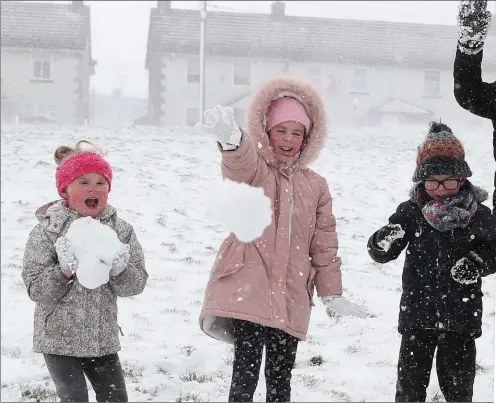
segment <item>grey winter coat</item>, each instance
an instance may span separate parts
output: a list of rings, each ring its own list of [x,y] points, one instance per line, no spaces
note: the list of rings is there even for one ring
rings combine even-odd
[[[63,277],[59,266],[54,244],[58,238],[65,235],[73,221],[81,216],[65,207],[60,200],[43,206],[35,213],[39,222],[30,233],[25,250],[22,276],[29,296],[36,304],[34,319],[34,352],[81,357],[96,357],[115,353],[120,350],[119,333],[120,329],[117,322],[117,297],[125,297],[141,294],[146,284],[148,275],[145,269],[143,252],[131,225],[118,217],[115,209],[109,205],[95,218],[115,231],[120,241],[130,245],[130,256],[127,268],[115,278],[111,277],[108,283],[92,290],[82,287],[75,276],[73,280],[68,280]]]

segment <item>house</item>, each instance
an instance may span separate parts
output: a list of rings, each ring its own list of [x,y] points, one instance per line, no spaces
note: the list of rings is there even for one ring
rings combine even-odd
[[[16,121],[23,122],[55,122],[63,124],[84,124],[89,118],[90,87],[90,78],[94,73],[95,62],[91,56],[90,8],[81,1],[50,3],[20,2],[3,1],[1,7],[1,69],[2,91],[1,110],[2,122]]]
[[[132,126],[140,123],[140,118],[147,114],[147,102],[146,98],[141,98],[128,96],[124,96],[119,89],[115,89],[111,95],[101,94],[97,94],[92,90],[90,106],[90,120],[92,125],[119,128]]]
[[[215,104],[230,105],[234,108],[238,123],[242,124],[251,93],[265,80],[286,73],[310,80],[320,92],[328,108],[329,118],[333,125],[356,123],[376,123],[399,107],[398,116],[412,121],[428,119],[435,115],[451,120],[448,116],[460,116],[460,108],[454,99],[452,71],[458,35],[456,26],[452,26],[291,16],[286,14],[284,2],[272,2],[271,14],[255,14],[206,11],[205,75],[205,108],[212,108]],[[149,75],[149,119],[157,124],[172,125],[192,125],[199,120],[200,74],[199,50],[200,44],[200,11],[173,9],[170,1],[158,1],[156,7],[151,9],[145,69]],[[485,79],[496,79],[496,39],[488,38],[485,49],[484,66]]]

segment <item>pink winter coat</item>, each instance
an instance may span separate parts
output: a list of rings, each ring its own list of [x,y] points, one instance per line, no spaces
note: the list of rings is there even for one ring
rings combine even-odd
[[[332,213],[332,200],[326,180],[307,166],[317,158],[324,144],[327,133],[324,105],[316,91],[308,84],[293,78],[282,77],[268,82],[256,93],[248,110],[247,127],[238,150],[222,151],[222,173],[225,178],[263,188],[265,193],[272,201],[273,219],[260,238],[250,243],[242,243],[231,233],[221,245],[207,284],[199,325],[203,331],[214,338],[233,343],[232,318],[241,319],[282,330],[302,340],[306,338],[309,323],[315,285],[319,297],[342,294],[341,271],[341,259],[337,256],[338,244],[335,218]],[[313,124],[300,154],[287,160],[273,154],[265,128],[265,114],[271,101],[284,95],[293,96],[303,103]]]

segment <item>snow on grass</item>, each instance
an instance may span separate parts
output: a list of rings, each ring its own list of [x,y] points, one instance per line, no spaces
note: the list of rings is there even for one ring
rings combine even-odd
[[[105,148],[114,170],[114,180],[109,200],[120,216],[132,224],[143,247],[150,277],[143,295],[119,299],[119,320],[123,330],[121,358],[125,373],[130,401],[226,401],[230,382],[233,347],[209,338],[199,330],[198,318],[210,269],[226,230],[208,217],[206,202],[220,179],[220,155],[212,139],[183,128],[132,128],[128,129],[28,127],[2,127],[1,142],[1,236],[2,252],[1,271],[2,347],[1,351],[2,401],[58,401],[41,354],[32,354],[32,330],[34,303],[29,300],[21,276],[23,250],[29,232],[36,223],[34,212],[41,205],[57,198],[54,181],[55,165],[52,156],[57,146],[87,139]],[[292,401],[394,401],[396,365],[400,339],[396,329],[401,289],[401,270],[404,257],[386,265],[375,264],[368,256],[366,244],[369,236],[384,224],[400,202],[407,199],[414,167],[416,147],[423,139],[428,127],[410,128],[401,127],[395,130],[371,129],[349,129],[331,133],[325,149],[314,168],[328,180],[333,198],[343,264],[344,293],[353,301],[366,307],[374,316],[366,319],[329,319],[319,301],[314,309],[307,341],[299,345],[292,383]],[[494,283],[493,277],[484,280],[484,299],[483,336],[477,340],[478,362],[474,401],[492,401],[494,376]],[[492,158],[490,130],[474,129],[462,131],[452,128],[465,143],[467,158],[474,172],[473,182],[491,190],[494,168]],[[442,400],[434,370],[428,392],[428,400]],[[264,374],[262,369],[255,401],[265,400]],[[89,398],[96,400],[92,390]]]

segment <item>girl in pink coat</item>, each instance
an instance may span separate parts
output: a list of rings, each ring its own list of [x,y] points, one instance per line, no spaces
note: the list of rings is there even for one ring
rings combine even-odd
[[[218,106],[205,112],[206,124],[200,127],[217,138],[222,157],[221,169],[224,178],[263,188],[265,193],[272,201],[273,219],[260,238],[250,243],[241,243],[232,232],[222,244],[212,270],[205,294],[200,320],[200,328],[209,336],[234,344],[233,370],[229,401],[252,401],[257,386],[264,344],[266,348],[265,376],[268,402],[290,401],[290,387],[291,371],[295,361],[298,341],[306,338],[313,302],[314,286],[331,316],[351,314],[361,315],[360,309],[342,299],[341,260],[338,256],[338,243],[330,193],[326,180],[308,167],[317,157],[324,144],[327,133],[324,105],[318,94],[309,84],[293,78],[283,77],[268,82],[255,94],[248,111],[247,130],[241,132],[234,120],[232,109]]]

